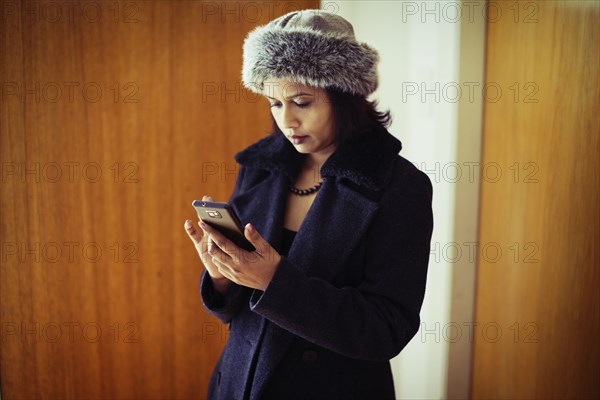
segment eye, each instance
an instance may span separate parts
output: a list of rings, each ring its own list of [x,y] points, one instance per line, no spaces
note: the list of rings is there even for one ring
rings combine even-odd
[[[301,108],[305,108],[309,106],[311,103],[312,102],[301,103],[293,102],[293,104]],[[271,103],[270,106],[272,108],[277,108],[281,107],[281,103],[279,102],[273,102],[275,103]]]

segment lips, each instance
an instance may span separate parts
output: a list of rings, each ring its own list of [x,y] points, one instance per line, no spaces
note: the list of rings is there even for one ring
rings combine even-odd
[[[295,144],[300,144],[304,142],[308,137],[307,135],[294,135],[290,137],[290,140]]]

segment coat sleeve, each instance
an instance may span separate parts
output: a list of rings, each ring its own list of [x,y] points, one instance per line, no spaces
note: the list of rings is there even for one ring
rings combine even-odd
[[[429,178],[415,168],[398,183],[390,187],[382,197],[379,210],[367,233],[364,273],[361,283],[354,287],[336,287],[321,278],[308,276],[283,257],[272,280],[264,292],[255,290],[250,298],[251,309],[286,330],[316,344],[351,358],[378,361],[388,360],[397,355],[417,332],[420,324],[419,314],[424,295],[433,223],[431,204],[432,200],[432,187]]]
[[[215,290],[208,272],[205,270],[202,275],[201,279],[200,288],[201,298],[204,305],[208,312],[218,318],[224,323],[229,323],[239,311],[241,307],[248,298],[249,289],[234,283],[231,286],[225,294],[221,294]]]
[[[221,294],[214,289],[213,283],[206,269],[202,275],[200,285],[200,293],[203,304],[209,313],[215,316],[225,323],[229,323],[240,310],[243,305],[246,304],[251,291],[249,288],[233,283],[229,289],[225,294]],[[237,195],[242,189],[244,184],[244,175],[245,169],[240,166],[236,180],[235,186],[230,199]]]

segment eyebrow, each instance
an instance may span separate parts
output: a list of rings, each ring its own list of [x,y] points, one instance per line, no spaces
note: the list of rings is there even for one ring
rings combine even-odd
[[[296,97],[303,96],[312,96],[312,94],[302,92],[288,97],[285,99],[288,100],[292,99]],[[272,97],[266,96],[266,95],[264,96],[272,100],[278,100]]]

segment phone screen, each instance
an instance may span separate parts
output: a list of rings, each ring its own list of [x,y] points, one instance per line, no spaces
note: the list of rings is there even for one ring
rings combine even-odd
[[[196,210],[199,218],[207,224],[216,229],[240,248],[249,251],[255,251],[255,247],[246,239],[243,233],[244,229],[241,223],[231,207],[228,203],[216,202],[210,202],[195,200],[192,204]]]

